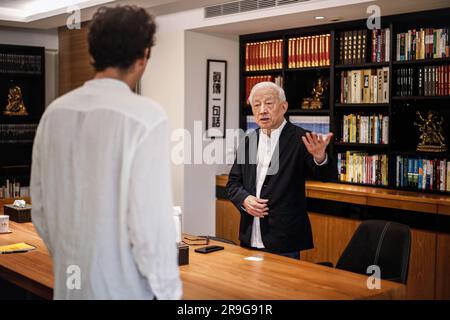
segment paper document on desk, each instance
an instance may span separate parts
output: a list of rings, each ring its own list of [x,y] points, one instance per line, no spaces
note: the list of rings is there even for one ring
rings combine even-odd
[[[244,258],[244,260],[253,261],[261,261],[265,260],[261,257],[257,256],[252,256]]]
[[[27,252],[35,249],[35,247],[25,243],[17,243],[15,244],[8,245],[2,246],[0,246],[0,254],[5,254],[23,252]]]

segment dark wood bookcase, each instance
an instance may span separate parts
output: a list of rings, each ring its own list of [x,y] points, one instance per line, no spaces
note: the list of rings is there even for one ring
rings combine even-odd
[[[33,142],[36,128],[45,109],[45,47],[39,47],[8,45],[0,44],[0,125],[2,130],[0,130],[0,187],[4,186],[7,179],[11,182],[15,181],[20,183],[21,186],[29,186]],[[10,90],[13,86],[18,86],[21,90],[23,101],[28,115],[5,115],[4,112],[8,104],[8,97]]]
[[[396,61],[396,34],[406,32],[410,29],[431,28],[450,28],[450,8],[436,10],[381,17],[381,29],[390,28],[390,49],[389,62],[369,62],[371,57],[367,57],[366,63],[348,64],[342,64],[339,60],[339,43],[338,35],[346,31],[366,29],[366,20],[359,20],[299,28],[244,35],[240,36],[240,104],[239,121],[241,129],[247,130],[247,116],[252,114],[251,108],[246,104],[246,77],[258,75],[281,75],[283,79],[283,85],[289,106],[286,116],[297,115],[330,115],[330,129],[334,134],[334,139],[329,148],[336,158],[337,153],[349,150],[356,151],[363,151],[369,154],[386,154],[388,158],[388,186],[378,186],[384,188],[401,189],[431,193],[449,193],[436,190],[420,190],[416,188],[401,188],[396,186],[396,156],[422,157],[426,159],[443,159],[450,160],[450,152],[437,153],[419,152],[415,151],[419,138],[418,128],[413,125],[418,120],[416,110],[422,111],[423,116],[430,109],[438,112],[444,117],[443,134],[448,147],[450,143],[450,96],[396,96],[396,69],[404,67],[435,66],[450,65],[450,58],[441,58],[406,61]],[[340,103],[340,73],[345,70],[377,68],[389,67],[389,103],[374,103],[346,104]],[[389,116],[389,144],[345,143],[341,142],[341,126],[343,115],[356,112],[365,114],[382,113]],[[288,44],[290,38],[313,35],[320,35],[328,32],[331,36],[330,51],[330,66],[300,68],[296,69],[288,68]],[[273,39],[283,39],[283,69],[264,71],[246,71],[246,44],[254,42],[275,40]],[[319,110],[301,110],[300,105],[302,98],[310,96],[313,83],[319,74],[323,76],[329,83],[323,109]],[[367,43],[370,51],[370,37]],[[349,182],[336,181],[345,184]]]

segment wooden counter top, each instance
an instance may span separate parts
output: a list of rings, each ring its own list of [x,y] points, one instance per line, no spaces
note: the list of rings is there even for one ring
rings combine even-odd
[[[326,183],[315,181],[306,181],[306,193],[307,197],[327,200],[344,202],[357,204],[384,207],[439,214],[450,215],[450,196],[423,193],[363,186],[334,183]],[[216,176],[216,185],[220,187],[225,187],[228,180],[228,175]]]
[[[184,299],[399,299],[404,298],[406,286],[388,281],[381,281],[381,290],[367,290],[367,276],[329,268],[306,262],[262,252],[249,250],[233,245],[218,243],[212,242],[224,246],[224,250],[205,255],[194,252],[194,247],[190,248],[190,264],[179,268],[183,283]],[[19,224],[11,222],[13,233],[0,235],[0,245],[4,245],[19,242],[26,242],[35,245],[38,249],[30,252],[5,255],[0,255],[0,276],[40,296],[48,299],[52,297],[53,280],[52,263],[45,246],[37,234],[32,223]],[[243,258],[254,255],[263,257],[264,261],[248,261]]]

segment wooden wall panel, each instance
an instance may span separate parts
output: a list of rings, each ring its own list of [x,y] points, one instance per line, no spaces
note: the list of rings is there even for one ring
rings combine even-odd
[[[309,215],[311,223],[314,244],[314,248],[309,250],[305,250],[301,251],[301,259],[305,261],[314,262],[322,262],[329,261],[327,253],[328,223],[328,216],[320,214],[314,213],[310,213]]]
[[[437,234],[437,244],[436,277],[436,288],[435,299],[450,299],[450,234]]]
[[[62,95],[82,85],[86,81],[93,78],[94,74],[94,70],[90,63],[90,59],[88,51],[88,44],[87,40],[88,28],[85,22],[79,30],[70,30],[65,27],[60,27],[58,30],[59,44],[59,95]]]
[[[407,288],[407,299],[434,299],[435,295],[435,278],[436,256],[436,246],[437,238],[436,233],[412,229],[411,231],[412,239]]]
[[[360,225],[361,221],[345,218],[337,217],[333,217],[329,217],[330,220],[327,231],[329,235],[327,244],[328,246],[328,259],[335,265],[359,225]]]
[[[235,244],[239,244],[239,230],[240,214],[239,212],[230,201],[220,199],[216,199],[216,236],[233,241]]]
[[[313,213],[309,213],[313,232],[314,245],[314,249],[306,250],[301,253],[301,258],[306,261],[317,263],[318,262],[331,262],[335,265],[360,223],[360,221],[345,218],[328,216],[323,214]]]

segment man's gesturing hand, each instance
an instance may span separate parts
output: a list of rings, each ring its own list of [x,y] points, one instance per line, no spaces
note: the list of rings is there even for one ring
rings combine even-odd
[[[249,214],[256,217],[262,218],[268,214],[268,208],[267,204],[268,200],[266,199],[260,199],[255,197],[255,196],[250,195],[244,200],[243,205],[244,207]]]
[[[323,137],[319,136],[315,133],[311,133],[307,132],[306,136],[302,136],[302,139],[307,150],[314,158],[319,164],[325,160],[326,152],[326,148],[330,141],[333,134],[331,132],[327,134]]]

